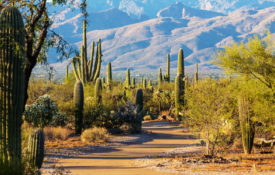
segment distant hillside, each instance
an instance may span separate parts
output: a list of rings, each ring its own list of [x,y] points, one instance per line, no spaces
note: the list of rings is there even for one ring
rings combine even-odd
[[[216,67],[211,64],[212,59],[217,50],[222,48],[225,45],[231,44],[232,41],[245,41],[251,36],[255,34],[263,34],[266,29],[270,28],[272,33],[275,33],[275,6],[258,10],[246,10],[240,9],[228,14],[196,9],[188,7],[180,3],[176,3],[158,12],[158,17],[153,19],[143,20],[136,22],[138,20],[127,15],[127,14],[116,9],[111,9],[107,11],[103,11],[93,15],[94,17],[98,16],[94,23],[90,23],[89,27],[94,26],[105,30],[96,30],[90,29],[87,35],[88,39],[89,47],[91,42],[100,38],[102,39],[103,57],[103,70],[108,61],[111,61],[114,70],[124,70],[128,68],[138,71],[146,71],[150,72],[155,71],[161,66],[165,71],[166,57],[167,53],[171,53],[171,62],[172,70],[176,68],[177,62],[176,63],[178,49],[183,47],[185,58],[186,69],[193,70],[196,63],[199,63],[200,70],[215,71]],[[69,37],[64,37],[80,49],[82,38],[82,22],[77,15],[70,22],[62,23],[56,23],[54,30],[59,30]],[[65,63],[52,64],[58,66],[58,70],[62,75],[65,70]],[[56,61],[56,56],[50,56],[49,59],[52,62]],[[122,27],[111,28],[117,25]],[[114,22],[116,18],[118,23]]]

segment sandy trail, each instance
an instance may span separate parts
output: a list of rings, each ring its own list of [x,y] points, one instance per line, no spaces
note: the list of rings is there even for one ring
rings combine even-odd
[[[174,148],[181,147],[189,146],[198,141],[192,139],[192,135],[189,133],[182,133],[183,130],[175,124],[167,122],[159,121],[153,121],[151,122],[147,122],[143,124],[143,129],[153,133],[149,135],[153,136],[152,137],[151,141],[144,142],[140,142],[136,144],[124,145],[120,147],[110,148],[100,152],[92,153],[88,153],[84,155],[75,156],[70,158],[64,158],[59,160],[58,164],[62,165],[64,168],[72,172],[73,175],[158,175],[171,174],[166,172],[165,173],[143,167],[139,167],[133,163],[133,160],[147,157],[157,155],[161,153],[165,152]]]

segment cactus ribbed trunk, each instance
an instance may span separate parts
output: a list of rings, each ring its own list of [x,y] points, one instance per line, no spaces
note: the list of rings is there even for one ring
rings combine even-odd
[[[196,64],[196,68],[195,77],[195,82],[197,85],[198,81],[198,64]]]
[[[162,72],[161,68],[159,68],[159,72],[158,81],[158,88],[161,89],[162,83]]]
[[[110,90],[111,90],[112,82],[112,71],[111,62],[108,62],[107,67],[107,85],[109,89]]]
[[[177,75],[181,76],[183,79],[184,75],[184,60],[183,51],[184,50],[180,49],[178,55],[178,66],[177,71],[178,69],[177,74]]]
[[[131,87],[134,88],[136,87],[135,78],[133,77],[131,81]]]
[[[38,168],[39,170],[42,166],[44,157],[44,137],[43,130],[41,129],[34,129],[29,137],[28,146],[28,152],[27,150],[28,155],[28,159],[30,163],[30,165],[34,168]]]
[[[135,103],[137,107],[137,113],[141,112],[143,108],[143,90],[142,89],[138,89],[136,93],[136,96]]]
[[[170,54],[168,54],[167,57],[167,73],[164,77],[164,79],[166,82],[170,82]]]
[[[25,33],[23,20],[20,13],[16,8],[12,7],[8,7],[3,9],[0,16],[0,87],[0,96],[1,94],[0,103],[0,159],[1,163],[9,164],[12,167],[17,167],[14,165],[20,165],[21,155],[21,131],[22,117],[24,102],[24,66],[26,58],[25,57]]]
[[[95,97],[98,104],[102,103],[102,93],[101,95],[102,91],[102,83],[100,82],[102,82],[100,78],[99,77],[96,81],[95,88]]]
[[[146,89],[147,87],[147,82],[146,78],[144,79],[143,80],[143,89]]]
[[[175,81],[175,102],[176,116],[178,120],[182,120],[181,119],[179,115],[179,111],[184,104],[184,96],[185,86],[184,77],[185,79],[184,70],[184,63],[183,50],[181,49],[179,50],[178,59],[178,70],[177,75]]]
[[[65,82],[68,82],[69,78],[69,69],[68,71],[69,67],[67,64],[66,69],[66,75]]]
[[[125,86],[126,88],[130,88],[131,84],[130,77],[130,71],[131,70],[127,69],[127,73],[126,77]]]
[[[238,102],[239,108],[239,117],[241,130],[243,147],[244,151],[246,154],[250,154],[252,150],[253,146],[255,131],[255,124],[252,120],[253,112],[251,108],[250,107],[249,100],[244,96],[239,96]]]
[[[82,129],[83,114],[84,100],[84,92],[83,85],[81,81],[77,81],[74,87],[74,97],[73,97],[74,102],[75,120],[75,134],[79,135],[80,133],[81,135]]]

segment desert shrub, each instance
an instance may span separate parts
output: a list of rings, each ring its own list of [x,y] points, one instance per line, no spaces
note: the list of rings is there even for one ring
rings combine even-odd
[[[139,114],[137,111],[137,106],[132,103],[129,100],[128,103],[126,105],[120,106],[119,107],[116,113],[115,113],[111,116],[116,123],[116,126],[122,127],[120,126],[124,125],[128,125],[127,128],[128,128],[132,131],[131,132],[127,131],[125,132],[130,133],[137,133],[141,132],[141,129],[143,117],[145,115],[143,110]]]
[[[106,142],[109,135],[106,129],[105,128],[95,127],[93,128],[92,128],[84,130],[84,131],[81,135],[81,141],[85,143],[91,143],[103,141]]]
[[[143,120],[146,120],[144,121],[148,120],[152,120],[151,116],[149,115],[147,115],[143,117]]]
[[[34,103],[30,105],[26,105],[24,115],[25,122],[26,121],[33,124],[34,127],[44,127],[49,125],[54,121],[53,125],[63,124],[63,121],[64,123],[66,119],[66,115],[62,114],[61,115],[58,111],[58,108],[55,102],[47,95],[42,95],[44,96],[40,96]]]
[[[221,80],[217,81],[210,79],[205,79],[207,80],[201,81],[192,88],[189,88],[186,93],[185,98],[187,99],[186,112],[186,117],[183,123],[187,123],[193,132],[199,132],[202,138],[206,140],[206,150],[207,154],[214,154],[215,152],[216,145],[223,145],[227,143],[232,141],[232,132],[234,124],[234,109],[236,109],[234,98],[231,93],[229,86],[229,82]]]
[[[59,126],[60,127],[47,127],[43,128],[43,130],[45,137],[46,140],[65,140],[69,138],[73,133],[73,131],[72,130],[68,128],[64,128]]]

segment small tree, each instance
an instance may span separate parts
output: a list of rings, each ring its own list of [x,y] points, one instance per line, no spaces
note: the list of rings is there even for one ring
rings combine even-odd
[[[271,33],[267,31],[267,36],[261,40],[258,36],[254,36],[254,38],[250,38],[246,44],[242,42],[240,44],[233,42],[232,46],[226,46],[225,49],[219,52],[216,59],[214,63],[216,64],[229,73],[236,73],[242,76],[246,76],[250,78],[258,80],[262,83],[267,87],[271,89],[274,87],[275,79],[275,54],[274,56],[275,43],[272,39]]]
[[[186,107],[187,121],[186,121],[193,132],[199,132],[206,141],[206,153],[209,154],[214,155],[215,147],[217,143],[221,143],[227,140],[224,138],[229,138],[231,127],[232,129],[231,120],[232,112],[234,108],[230,91],[227,86],[229,82],[223,81],[218,82],[214,80],[209,79],[201,81],[193,88],[187,88],[186,98],[187,102]]]

